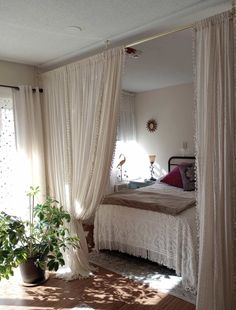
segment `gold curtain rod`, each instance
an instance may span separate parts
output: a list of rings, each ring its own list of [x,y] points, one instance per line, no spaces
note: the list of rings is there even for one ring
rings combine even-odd
[[[176,28],[172,30],[160,33],[143,39],[141,39],[137,41],[131,43],[125,46],[128,47],[132,47],[155,39],[169,35],[177,32],[189,29],[194,27],[194,24],[189,24],[191,25],[188,25]]]
[[[132,47],[149,41],[162,37],[185,30],[192,28],[194,28],[194,24],[189,24],[191,25],[181,26],[183,27],[178,27],[172,30],[164,32],[148,37],[144,38],[126,45],[126,47]],[[232,11],[231,9],[232,15],[235,15],[236,13],[236,0],[232,0]]]

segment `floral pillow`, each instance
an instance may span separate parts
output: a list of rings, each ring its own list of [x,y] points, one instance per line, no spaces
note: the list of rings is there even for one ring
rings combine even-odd
[[[179,165],[179,170],[181,175],[183,186],[184,191],[191,191],[195,190],[195,168],[194,164],[191,163],[187,164],[186,163],[184,164]]]

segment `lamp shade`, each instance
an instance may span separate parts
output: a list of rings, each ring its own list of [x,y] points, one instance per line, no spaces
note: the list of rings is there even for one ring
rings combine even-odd
[[[149,157],[150,163],[154,163],[155,161],[156,155],[149,155]]]

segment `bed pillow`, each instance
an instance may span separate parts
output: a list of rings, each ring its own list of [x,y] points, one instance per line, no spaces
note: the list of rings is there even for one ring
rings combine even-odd
[[[175,187],[182,188],[183,188],[183,184],[182,179],[180,172],[179,167],[176,167],[172,170],[165,176],[159,181]]]
[[[182,180],[183,187],[184,191],[191,191],[195,190],[195,168],[194,164],[190,163],[188,164],[184,163],[186,164],[181,164],[177,167],[179,167],[179,170]]]

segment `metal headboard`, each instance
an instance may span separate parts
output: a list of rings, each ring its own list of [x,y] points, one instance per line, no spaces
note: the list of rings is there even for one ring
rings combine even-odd
[[[193,156],[173,156],[169,158],[168,163],[168,172],[170,172],[172,167],[175,166],[179,165],[182,162],[195,162],[195,157]]]

